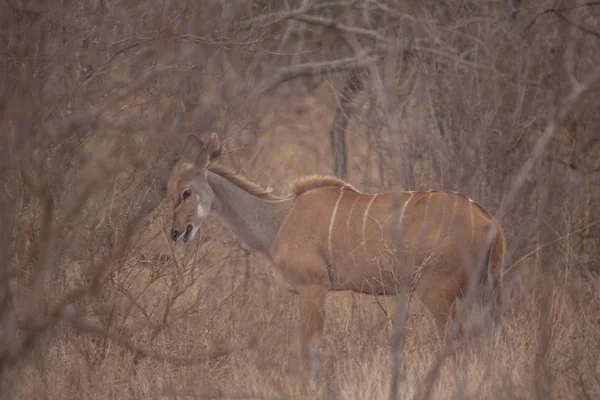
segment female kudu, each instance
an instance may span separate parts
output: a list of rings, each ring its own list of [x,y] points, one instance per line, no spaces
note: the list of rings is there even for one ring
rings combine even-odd
[[[448,317],[455,313],[454,302],[461,297],[475,272],[479,279],[486,279],[497,290],[496,305],[501,303],[503,261],[505,250],[504,236],[500,227],[486,211],[466,197],[456,193],[442,191],[365,194],[340,179],[323,176],[311,176],[294,182],[292,195],[278,198],[270,191],[216,164],[221,154],[221,143],[214,132],[206,144],[194,136],[189,136],[182,159],[172,172],[168,190],[174,205],[171,236],[173,240],[187,242],[194,238],[202,220],[213,209],[242,241],[268,258],[273,265],[275,278],[287,289],[300,296],[300,346],[306,369],[311,370],[311,350],[317,351],[316,335],[323,330],[325,298],[328,291],[350,290],[370,294],[393,294],[398,292],[401,271],[418,272],[419,279],[414,286],[415,293],[431,312],[439,329],[443,331]],[[485,236],[492,232],[492,241],[486,241]]]

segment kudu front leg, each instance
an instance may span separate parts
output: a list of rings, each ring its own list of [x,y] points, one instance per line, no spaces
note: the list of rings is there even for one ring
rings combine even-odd
[[[300,323],[299,336],[301,355],[303,363],[303,378],[310,379],[312,383],[316,382],[317,373],[319,369],[319,349],[320,351],[319,339],[324,327],[325,309],[325,301],[327,290],[326,285],[312,285],[305,288],[300,291]]]

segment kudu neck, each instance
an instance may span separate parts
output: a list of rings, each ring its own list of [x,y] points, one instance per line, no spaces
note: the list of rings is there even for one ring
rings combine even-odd
[[[258,197],[249,193],[224,177],[210,171],[207,176],[209,184],[214,192],[213,209],[219,216],[239,238],[249,246],[270,257],[270,250],[283,220],[291,208],[293,200],[274,200]]]

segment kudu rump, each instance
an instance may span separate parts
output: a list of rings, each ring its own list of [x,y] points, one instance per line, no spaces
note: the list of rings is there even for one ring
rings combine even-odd
[[[418,277],[413,286],[414,293],[430,311],[439,329],[444,332],[448,317],[456,313],[455,303],[464,295],[470,282],[487,282],[494,290],[495,310],[499,310],[502,300],[502,279],[505,242],[501,227],[483,208],[461,194],[443,191],[366,194],[340,179],[324,176],[312,176],[296,180],[292,186],[292,194],[286,197],[275,196],[272,192],[219,165],[215,165],[221,154],[221,143],[214,132],[205,144],[193,135],[188,137],[182,159],[173,169],[168,189],[174,205],[171,236],[174,241],[188,242],[194,238],[204,217],[213,210],[241,240],[271,261],[276,279],[288,290],[300,296],[300,347],[306,368],[311,369],[312,352],[318,349],[317,335],[323,331],[326,292],[344,290],[381,295],[398,293],[401,281],[400,276]]]

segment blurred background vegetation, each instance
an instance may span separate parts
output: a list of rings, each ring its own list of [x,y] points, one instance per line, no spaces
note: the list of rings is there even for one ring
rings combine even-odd
[[[297,398],[300,389],[294,369],[297,300],[274,282],[268,262],[249,251],[216,219],[211,217],[191,247],[174,246],[168,239],[170,211],[163,197],[170,162],[189,134],[218,133],[226,152],[221,162],[282,193],[293,178],[313,173],[338,175],[365,191],[445,189],[461,191],[494,213],[505,208],[501,221],[507,236],[506,295],[510,302],[505,323],[507,335],[486,331],[463,356],[446,361],[434,384],[434,398],[598,398],[600,394],[600,184],[600,126],[598,70],[600,63],[600,3],[594,1],[524,0],[486,1],[269,0],[253,1],[95,0],[0,1],[0,236],[0,398],[134,398],[192,396],[200,398]],[[348,293],[329,294],[323,353],[331,373],[318,398],[381,398],[389,396],[393,300]],[[401,398],[417,396],[439,346],[430,321],[417,307],[409,319]],[[532,170],[519,181],[519,171],[529,161]],[[519,183],[515,198],[506,199],[514,182]]]

